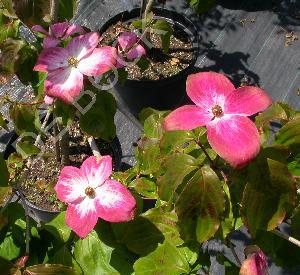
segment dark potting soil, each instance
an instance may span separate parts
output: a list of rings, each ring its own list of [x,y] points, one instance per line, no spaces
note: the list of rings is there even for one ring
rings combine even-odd
[[[149,63],[149,67],[145,70],[141,71],[140,67],[132,62],[133,63],[125,68],[128,73],[128,79],[135,80],[158,80],[170,77],[175,75],[188,67],[193,57],[193,45],[186,33],[178,29],[173,29],[174,32],[170,40],[170,48],[167,54],[163,53],[161,38],[156,32],[150,32],[149,40],[152,46],[150,50],[144,43],[143,45],[146,49],[146,57]],[[125,31],[133,31],[134,27],[128,23],[118,22],[118,23],[108,28],[102,35],[101,45],[116,45],[119,34]]]
[[[57,199],[54,187],[57,182],[62,167],[61,163],[57,162],[55,155],[55,146],[53,140],[47,139],[42,149],[44,153],[44,157],[40,158],[33,158],[32,166],[29,169],[25,168],[22,173],[21,178],[24,178],[20,185],[20,189],[31,203],[39,207],[49,211],[61,211],[65,209],[66,205]],[[84,160],[93,154],[88,143],[87,138],[80,130],[78,121],[70,126],[69,132],[70,136],[70,165],[75,166],[79,168]],[[114,153],[109,143],[101,140],[97,140],[97,144],[101,154],[104,155],[111,155],[113,159],[113,166],[115,166]]]

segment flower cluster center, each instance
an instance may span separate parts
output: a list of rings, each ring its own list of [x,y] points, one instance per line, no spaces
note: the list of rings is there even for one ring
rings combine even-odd
[[[70,56],[68,59],[68,62],[70,66],[77,67],[78,63],[78,61],[74,56]]]
[[[93,198],[95,196],[95,192],[94,188],[90,187],[87,187],[85,190],[85,194],[90,197]]]
[[[221,106],[217,105],[216,104],[213,108],[212,106],[212,112],[215,118],[216,117],[221,117],[223,115],[223,111]]]

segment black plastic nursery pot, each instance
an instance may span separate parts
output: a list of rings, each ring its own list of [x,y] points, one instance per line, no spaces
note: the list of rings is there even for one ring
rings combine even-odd
[[[17,190],[19,191],[16,191],[16,200],[18,200],[22,205],[24,208],[24,202],[29,211],[29,215],[35,220],[38,222],[42,222],[46,223],[50,221],[58,215],[61,211],[54,211],[45,209],[37,206],[33,204],[33,203],[26,199],[25,195],[22,192],[23,196],[21,197],[25,198],[25,202],[22,201],[20,194],[21,190]],[[122,153],[120,143],[117,137],[110,144],[109,146],[111,150],[113,156],[112,156],[114,160],[114,170],[120,170],[121,166],[121,159]],[[12,137],[6,145],[6,147],[3,153],[3,155],[6,159],[8,158],[10,154],[14,153],[16,151],[14,145],[13,147],[13,143],[17,140],[18,136],[15,132],[11,132]]]
[[[114,87],[114,92],[117,98],[123,102],[132,114],[134,114],[136,117],[143,108],[150,107],[160,110],[165,110],[172,109],[180,105],[185,97],[185,84],[187,76],[192,73],[198,54],[198,43],[197,30],[194,24],[188,19],[182,15],[176,12],[164,9],[154,8],[153,11],[155,19],[160,19],[165,20],[172,25],[175,31],[178,30],[185,33],[193,45],[193,55],[188,67],[171,77],[159,80],[135,80],[127,79],[125,83],[121,83],[117,82]],[[116,15],[104,24],[100,31],[102,33],[106,31],[111,26],[119,22],[131,22],[139,17],[140,9],[138,8],[129,11],[125,11]]]

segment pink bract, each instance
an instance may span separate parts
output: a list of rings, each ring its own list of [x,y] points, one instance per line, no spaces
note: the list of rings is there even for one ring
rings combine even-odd
[[[83,163],[80,169],[72,166],[67,166],[62,169],[59,179],[55,187],[58,199],[68,204],[66,215],[66,224],[82,238],[85,238],[95,226],[99,217],[110,222],[125,222],[133,219],[136,206],[136,202],[134,198],[124,185],[119,182],[109,178],[112,172],[112,160],[110,156],[105,156],[98,158],[93,156],[86,159]]]
[[[87,34],[78,36],[71,40],[69,44],[64,48],[57,47],[47,48],[42,51],[34,68],[34,70],[48,73],[45,83],[45,89],[47,96],[60,99],[67,103],[73,102],[75,97],[79,95],[83,85],[83,76],[97,76],[110,70],[116,63],[116,49],[112,47],[108,46],[97,48],[99,40],[99,35],[95,31]]]
[[[145,49],[139,42],[139,37],[133,32],[122,32],[118,38],[118,61],[116,67],[119,68],[126,66],[126,60],[124,59],[130,60],[130,61],[138,58],[146,54],[146,50]]]
[[[240,271],[239,275],[267,275],[268,273],[268,264],[265,256],[263,252],[261,250],[259,251],[254,253],[249,257],[245,260],[243,262]]]
[[[54,98],[46,95],[44,98],[44,103],[48,105],[52,105],[54,101]]]
[[[165,118],[164,127],[167,131],[178,130],[191,130],[201,126],[206,126],[208,141],[217,154],[230,163],[233,167],[240,168],[244,166],[252,160],[258,153],[260,149],[260,140],[258,131],[254,123],[248,117],[267,108],[272,102],[271,98],[261,88],[250,86],[242,87],[236,89],[229,79],[221,74],[213,72],[204,72],[195,74],[189,76],[186,83],[187,94],[196,105],[186,105],[179,108],[172,112]]]
[[[73,24],[71,24],[67,22],[60,22],[62,23],[58,23],[51,25],[50,24],[49,31],[46,31],[42,26],[38,25],[33,26],[32,29],[33,31],[41,33],[45,35],[46,37],[44,38],[43,45],[44,48],[56,47],[61,41],[66,39],[72,35],[75,34],[84,34],[85,30],[79,25]]]

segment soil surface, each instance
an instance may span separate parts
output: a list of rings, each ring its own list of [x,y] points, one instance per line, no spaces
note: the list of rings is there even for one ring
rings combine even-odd
[[[25,178],[21,183],[20,188],[23,192],[25,196],[32,204],[49,211],[61,211],[65,209],[66,205],[57,199],[54,187],[57,182],[62,166],[56,159],[55,154],[55,148],[53,140],[50,139],[46,140],[44,148],[41,148],[45,155],[41,158],[33,158],[33,163],[30,169],[24,169],[21,176]],[[70,165],[75,166],[79,168],[84,160],[93,154],[88,143],[87,139],[80,130],[78,122],[75,122],[70,128],[69,132],[70,136]],[[102,155],[111,155],[113,159],[113,166],[114,164],[115,154],[109,143],[98,139],[97,144]]]
[[[137,80],[157,80],[167,78],[175,75],[189,66],[193,57],[193,47],[192,43],[187,35],[183,30],[173,27],[173,34],[170,40],[170,48],[167,54],[163,52],[161,39],[159,34],[152,32],[149,33],[149,40],[152,46],[151,49],[142,43],[146,50],[146,57],[150,64],[146,70],[142,71],[139,66],[133,63],[125,68],[128,73],[128,79]],[[130,23],[118,22],[118,23],[108,28],[102,35],[101,45],[116,45],[119,34],[125,31],[137,31]]]

